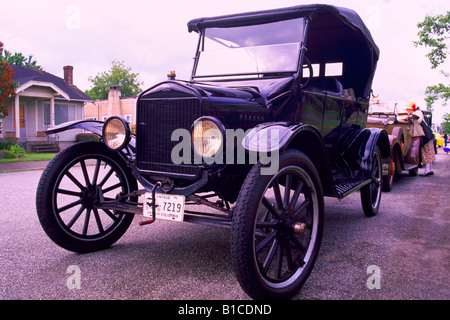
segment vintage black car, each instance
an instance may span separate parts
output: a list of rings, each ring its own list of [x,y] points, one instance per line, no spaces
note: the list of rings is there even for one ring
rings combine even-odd
[[[138,98],[136,135],[132,134],[126,121],[117,115],[104,122],[87,121],[67,124],[48,130],[48,134],[75,128],[82,128],[101,135],[103,141],[76,144],[58,154],[44,171],[38,187],[36,204],[40,222],[50,238],[61,247],[77,252],[89,252],[106,248],[122,237],[136,214],[143,216],[141,225],[164,219],[207,224],[231,229],[231,259],[238,281],[249,296],[256,299],[289,298],[296,294],[310,274],[319,252],[324,224],[324,196],[342,199],[355,191],[360,191],[363,210],[367,216],[376,215],[380,207],[382,172],[386,173],[390,155],[388,136],[384,130],[366,127],[371,86],[380,52],[359,16],[353,10],[325,5],[307,5],[281,9],[197,19],[188,22],[188,30],[200,34],[191,78],[188,82],[172,78],[143,91]]]

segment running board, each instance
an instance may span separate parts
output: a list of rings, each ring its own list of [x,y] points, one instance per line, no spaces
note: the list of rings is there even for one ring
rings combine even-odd
[[[405,163],[404,166],[406,171],[409,171],[420,167],[419,166],[418,164],[411,164]]]
[[[343,198],[356,191],[357,191],[368,184],[372,182],[372,179],[361,178],[359,179],[346,179],[335,185],[336,190],[339,198]]]

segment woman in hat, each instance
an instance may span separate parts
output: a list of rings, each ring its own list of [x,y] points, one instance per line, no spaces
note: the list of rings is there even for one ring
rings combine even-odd
[[[417,105],[413,102],[409,102],[406,109],[409,115],[409,120],[413,123],[413,127],[412,138],[417,137],[419,138],[426,135],[421,125],[421,123],[424,119],[423,113],[422,113]],[[434,175],[434,172],[432,170],[432,164],[435,160],[435,152],[434,147],[433,140],[431,140],[421,147],[422,155],[422,161],[425,165],[425,172],[421,175],[426,176]]]

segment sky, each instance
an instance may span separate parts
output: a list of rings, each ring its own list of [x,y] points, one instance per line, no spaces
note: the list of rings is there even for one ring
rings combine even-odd
[[[31,0],[12,1],[0,0],[0,39],[4,44],[4,49],[13,52],[20,52],[26,56],[31,55],[45,71],[63,78],[63,66],[71,64],[74,68],[74,84],[84,91],[91,88],[92,84],[88,79],[110,69],[113,61],[124,61],[125,65],[131,67],[132,72],[139,73],[138,80],[144,83],[140,88],[145,89],[167,79],[167,72],[175,69],[178,79],[189,80],[198,38],[196,33],[188,33],[187,24],[191,19],[236,13],[262,10],[314,3],[330,4],[353,9],[359,14],[368,27],[381,52],[372,88],[375,94],[383,101],[414,101],[425,110],[424,92],[427,86],[440,83],[447,84],[446,79],[439,73],[440,69],[450,71],[450,61],[433,71],[426,56],[427,50],[422,47],[414,48],[413,41],[417,40],[417,24],[428,15],[445,14],[449,8],[447,0],[337,0],[333,1],[277,0],[229,0],[225,1],[207,0],[77,0]],[[444,107],[437,101],[433,112],[434,123],[439,123],[444,113],[450,113],[450,106]]]

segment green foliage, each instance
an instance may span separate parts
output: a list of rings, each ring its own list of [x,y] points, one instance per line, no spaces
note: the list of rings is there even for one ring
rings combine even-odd
[[[6,149],[9,151],[18,155],[22,155],[26,153],[26,150],[23,148],[16,144],[17,145],[11,145]]]
[[[0,150],[4,150],[8,149],[8,147],[12,145],[10,142],[0,142]]]
[[[428,86],[425,92],[426,96],[425,100],[429,108],[433,106],[434,102],[435,102],[440,99],[444,100],[443,101],[442,105],[446,106],[447,102],[450,97],[450,87],[445,85],[441,83],[437,84],[439,85]]]
[[[2,150],[1,152],[3,153],[4,159],[3,157],[2,159],[0,154],[0,163],[11,162],[15,162],[34,161],[43,161],[50,160],[57,154],[53,153],[28,153],[24,156],[18,156],[10,151],[6,151]]]
[[[0,56],[0,61],[2,62],[6,62],[10,65],[28,67],[40,70],[43,70],[41,66],[37,65],[37,61],[33,60],[33,56],[31,55],[27,57],[26,57],[21,53],[15,52],[13,55],[11,51],[4,50],[2,54]]]
[[[6,150],[1,150],[2,154],[2,158],[5,159],[17,159],[17,155],[14,153],[10,151]]]
[[[450,134],[450,113],[446,113],[443,118],[445,122],[444,122],[441,124],[443,128],[443,131],[447,132],[447,134]]]
[[[1,146],[0,150],[2,151],[2,158],[7,159],[17,159],[19,155],[20,156],[24,156],[26,152],[25,149],[22,148],[18,145],[13,145],[9,143],[1,143],[0,148]]]
[[[92,142],[90,141],[98,142],[100,141],[100,137],[97,135],[93,133],[81,133],[76,135],[76,142]]]
[[[421,46],[430,47],[431,51],[427,54],[433,69],[434,69],[444,62],[447,57],[448,46],[446,42],[449,40],[450,22],[450,10],[444,15],[426,16],[424,20],[416,25],[420,30],[418,34],[420,40],[414,42],[415,46]]]
[[[138,81],[139,73],[131,73],[131,67],[127,67],[124,65],[124,61],[112,61],[112,68],[108,71],[98,74],[94,77],[89,77],[89,81],[93,83],[93,87],[89,90],[84,91],[91,97],[96,100],[103,100],[108,98],[108,93],[111,86],[120,86],[121,96],[125,98],[128,97],[132,97],[138,95],[142,91],[140,87],[143,83]]]
[[[429,16],[427,15],[423,21],[417,24],[419,30],[418,35],[420,40],[414,42],[415,47],[422,46],[431,48],[431,51],[426,55],[430,62],[432,69],[436,69],[440,65],[445,62],[448,52],[448,44],[450,37],[450,11],[447,11],[447,13],[434,16]],[[450,97],[450,86],[439,83],[440,84],[427,87],[426,92],[426,99],[428,109],[432,110],[432,106],[437,100],[442,99],[444,106]],[[443,71],[441,71],[445,78],[449,80],[449,74]]]

